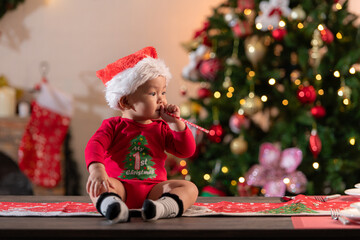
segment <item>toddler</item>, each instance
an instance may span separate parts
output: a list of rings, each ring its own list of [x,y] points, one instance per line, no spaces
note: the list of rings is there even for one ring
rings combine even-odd
[[[89,174],[86,189],[91,199],[100,213],[113,222],[125,222],[130,220],[129,209],[141,208],[141,215],[145,221],[177,217],[181,216],[183,212],[193,204],[197,198],[198,192],[197,188],[192,182],[184,180],[167,180],[167,174],[165,168],[166,155],[165,151],[181,158],[188,158],[194,153],[196,146],[191,132],[186,125],[178,119],[167,114],[170,113],[180,117],[180,110],[178,106],[166,102],[166,88],[171,76],[169,70],[163,61],[158,59],[156,51],[153,47],[146,47],[133,54],[120,59],[101,70],[97,71],[97,76],[102,80],[106,87],[105,95],[109,106],[122,112],[122,116],[106,119],[88,142],[85,151],[85,159]]]

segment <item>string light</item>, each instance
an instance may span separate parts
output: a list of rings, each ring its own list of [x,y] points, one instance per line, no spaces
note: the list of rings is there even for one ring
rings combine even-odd
[[[180,166],[185,167],[187,164],[185,160],[181,160],[180,162]]]
[[[262,28],[262,24],[261,23],[257,23],[256,25],[256,29],[261,30]]]
[[[336,36],[338,39],[342,39],[342,35],[339,31],[336,35]]]
[[[342,97],[344,95],[343,88],[340,88],[337,93],[338,95],[338,96]]]
[[[239,101],[240,105],[244,105],[246,102],[246,100],[244,99],[242,99]]]
[[[229,98],[230,98],[234,95],[230,92],[229,92],[225,95]]]
[[[323,89],[319,89],[318,91],[318,95],[322,96],[323,94],[324,96],[324,90]]]
[[[283,105],[286,106],[288,105],[288,100],[286,99],[285,98],[282,102]]]
[[[333,75],[338,78],[340,77],[340,72],[337,70],[336,70]]]
[[[339,3],[336,4],[336,9],[339,10],[343,9],[342,8],[342,5]]]
[[[301,23],[298,23],[297,26],[299,29],[303,29],[304,27],[305,26]]]
[[[322,80],[322,76],[319,74],[318,73],[315,77],[315,79],[319,81]]]
[[[312,165],[315,170],[317,170],[319,167],[319,163],[318,162],[314,162]]]
[[[352,137],[349,139],[349,143],[354,146],[356,142],[354,137]]]
[[[204,180],[209,181],[211,178],[212,177],[208,174],[206,174],[203,176]]]
[[[181,171],[182,175],[187,175],[188,174],[188,170],[186,169],[182,169]]]
[[[286,25],[285,21],[281,20],[280,22],[279,20],[279,27],[284,28]]]
[[[351,74],[355,74],[356,72],[355,68],[353,67],[352,66],[349,70],[350,75]]]
[[[269,85],[274,85],[276,82],[277,81],[273,78],[270,78],[268,81]]]
[[[261,98],[262,103],[263,102],[267,102],[268,98],[266,95],[262,95]]]
[[[284,178],[283,181],[284,184],[289,184],[290,183],[290,179],[288,178]]]
[[[228,174],[229,169],[227,168],[229,167],[223,166],[221,170],[222,172],[226,174],[227,172]]]
[[[238,179],[240,183],[244,183],[245,182],[245,178],[243,177],[239,177],[239,179]]]
[[[232,179],[231,184],[232,186],[236,186],[237,185],[237,181],[233,180]]]
[[[245,9],[244,12],[244,14],[248,16],[249,15],[253,12],[252,11],[251,9]]]
[[[229,87],[228,90],[229,92],[233,93],[234,91],[234,87]]]
[[[301,84],[301,80],[299,79],[297,79],[294,81],[295,85],[300,85]]]
[[[318,30],[321,31],[325,30],[324,29],[324,26],[321,24],[318,25]]]
[[[350,104],[350,100],[348,98],[344,98],[346,99],[343,99],[343,104],[345,105],[349,105]]]
[[[214,97],[218,99],[219,98],[221,97],[221,93],[219,91],[215,91],[214,93]]]
[[[251,77],[254,77],[255,76],[255,72],[253,71],[251,71],[247,74]]]

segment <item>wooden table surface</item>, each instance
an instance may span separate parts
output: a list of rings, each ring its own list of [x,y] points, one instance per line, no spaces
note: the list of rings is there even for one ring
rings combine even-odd
[[[359,239],[360,233],[360,229],[294,229],[292,224],[291,217],[273,217],[268,216],[264,217],[184,217],[172,219],[163,219],[153,222],[145,222],[139,217],[133,217],[129,223],[115,224],[111,225],[102,217],[0,217],[0,239],[115,239],[216,239],[322,239],[347,239],[354,238]],[[0,196],[0,202],[60,202],[64,201],[85,202],[90,202],[88,196]],[[217,202],[221,201],[244,202],[280,202],[278,198],[250,197],[199,197],[197,202]]]

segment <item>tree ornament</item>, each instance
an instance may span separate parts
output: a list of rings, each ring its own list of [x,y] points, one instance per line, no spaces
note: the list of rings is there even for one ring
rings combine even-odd
[[[311,86],[306,86],[300,85],[297,92],[297,97],[300,102],[304,104],[308,104],[313,103],[316,99],[316,91],[314,87],[310,85]]]
[[[254,9],[255,5],[254,0],[238,0],[237,3],[237,7],[240,11],[244,11],[246,9]]]
[[[290,15],[291,19],[301,21],[305,19],[306,18],[306,14],[301,5],[299,5],[291,10],[291,14]]]
[[[210,97],[212,94],[211,90],[209,90],[209,89],[205,87],[202,87],[198,89],[198,95],[199,99],[204,99]]]
[[[189,53],[189,64],[183,68],[182,72],[182,76],[186,79],[188,79],[192,81],[198,81],[200,76],[198,68],[198,66],[201,61],[204,57],[205,54],[210,51],[210,48],[204,45],[200,45],[196,50]]]
[[[224,132],[222,126],[219,124],[215,124],[211,126],[209,130],[209,134],[207,135],[210,141],[217,143],[219,143],[223,140],[222,139]]]
[[[235,37],[245,37],[251,34],[252,33],[252,29],[248,21],[240,21],[237,15],[232,11],[233,12],[228,13],[224,16],[225,20],[230,28],[231,28]]]
[[[350,99],[352,91],[350,87],[346,86],[342,81],[341,87],[339,88],[337,94],[338,92],[338,96],[342,97],[344,99]]]
[[[180,88],[180,95],[182,96],[186,96],[187,92],[187,87],[184,85],[183,84]]]
[[[262,14],[256,17],[255,22],[256,24],[258,29],[262,31],[269,31],[267,30],[277,29],[279,26],[279,22],[282,16],[287,16],[291,13],[291,9],[287,6],[289,6],[289,0],[270,0],[269,2],[265,1],[260,2],[259,8],[262,13]]]
[[[280,28],[273,30],[272,33],[273,38],[277,41],[282,41],[286,35],[287,34],[287,30],[283,28]]]
[[[313,116],[318,119],[321,118],[322,118],[326,115],[326,111],[324,107],[320,105],[316,106],[315,106],[311,108],[311,112],[312,116]]]
[[[244,115],[236,113],[235,113],[230,117],[229,122],[229,126],[232,132],[239,134],[242,128],[248,129],[250,125],[250,123],[249,119],[244,116]]]
[[[240,136],[240,137],[233,139],[230,144],[230,148],[232,153],[238,155],[240,155],[246,152],[248,148],[248,144],[246,140],[245,140],[243,136]]]
[[[327,28],[324,28],[324,29],[320,31],[321,35],[321,39],[326,43],[329,44],[333,42],[334,40],[334,36],[332,32]]]
[[[219,59],[215,57],[205,60],[201,61],[199,67],[199,71],[202,77],[207,80],[212,81],[214,81],[217,75],[217,74],[221,67],[221,64]]]
[[[257,112],[262,109],[263,105],[261,99],[252,92],[251,92],[248,97],[245,98],[245,103],[241,105],[241,107],[243,110],[245,114],[251,116]]]
[[[191,102],[187,101],[182,103],[181,103],[179,107],[179,109],[180,107],[181,117],[185,118],[189,118],[190,117],[192,112],[191,109],[192,111],[192,106]]]
[[[263,59],[263,58],[265,55],[267,49],[264,43],[264,38],[260,37],[257,35],[252,35],[254,36],[247,37],[245,40],[245,45],[244,43],[245,49],[245,53],[250,62],[254,65],[252,66],[257,66],[258,62]]]
[[[309,140],[309,146],[314,158],[316,159],[321,151],[322,146],[321,141],[317,133],[317,131],[316,129],[312,129],[311,134]]]

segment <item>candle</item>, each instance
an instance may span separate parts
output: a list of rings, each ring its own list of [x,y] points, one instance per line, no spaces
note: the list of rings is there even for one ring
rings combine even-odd
[[[16,108],[16,93],[15,89],[7,86],[3,86],[5,87],[0,87],[0,117],[10,117],[15,116]]]

